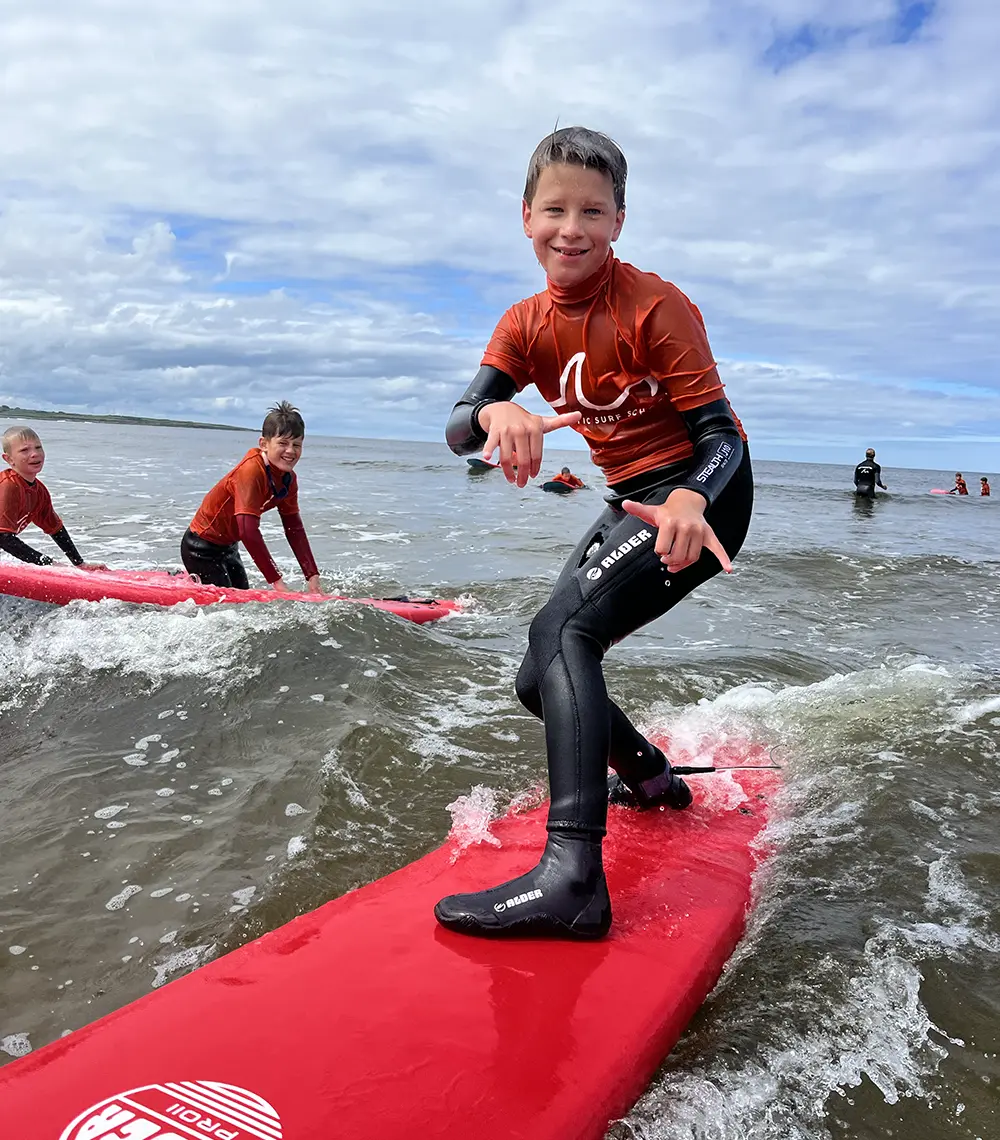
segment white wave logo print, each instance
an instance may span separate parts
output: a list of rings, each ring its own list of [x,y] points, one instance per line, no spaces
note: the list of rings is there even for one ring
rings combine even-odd
[[[211,1081],[182,1081],[144,1086],[108,1098],[79,1115],[61,1134],[60,1140],[232,1140],[282,1140],[281,1122],[275,1109],[263,1098],[240,1087]]]
[[[560,377],[560,398],[550,403],[553,408],[565,407],[567,400],[566,395],[571,373],[573,374],[573,383],[576,400],[580,406],[594,411],[603,412],[616,410],[627,400],[633,388],[641,384],[648,384],[651,396],[658,392],[658,381],[652,377],[647,377],[630,385],[611,404],[598,404],[587,399],[583,394],[582,373],[586,358],[586,353],[582,351],[573,355],[567,363]]]

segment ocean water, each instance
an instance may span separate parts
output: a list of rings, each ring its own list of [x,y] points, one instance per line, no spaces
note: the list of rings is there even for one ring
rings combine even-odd
[[[26,1054],[219,954],[427,852],[448,834],[452,800],[484,787],[500,806],[545,780],[541,730],[518,706],[512,688],[529,624],[579,535],[601,508],[600,479],[579,453],[551,453],[546,471],[570,462],[592,488],[564,498],[509,487],[498,472],[475,476],[441,445],[309,438],[300,468],[302,513],[330,591],[464,598],[463,616],[425,628],[350,605],[141,608],[112,602],[58,608],[0,596],[0,1061]],[[609,1132],[617,1140],[828,1140],[839,1137],[984,1138],[1000,1134],[1000,796],[997,741],[1000,736],[1000,500],[930,497],[928,489],[951,485],[948,473],[885,470],[890,495],[855,504],[849,468],[758,462],[755,522],[734,574],[708,584],[666,617],[612,650],[605,663],[610,689],[638,723],[694,747],[724,732],[766,742],[785,766],[786,789],[769,832],[773,854],[758,876],[750,929],[715,990],[636,1108]],[[126,568],[179,565],[178,541],[204,491],[254,443],[254,436],[192,430],[39,423],[49,456],[44,477],[84,557]],[[263,528],[290,581],[300,578],[272,515]]]

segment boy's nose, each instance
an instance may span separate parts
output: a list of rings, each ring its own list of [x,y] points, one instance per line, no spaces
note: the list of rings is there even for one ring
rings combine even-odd
[[[579,236],[582,232],[582,220],[578,214],[571,212],[567,212],[563,217],[561,229],[564,236]]]

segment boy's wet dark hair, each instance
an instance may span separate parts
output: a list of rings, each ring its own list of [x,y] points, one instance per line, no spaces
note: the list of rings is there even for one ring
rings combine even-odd
[[[262,425],[261,432],[262,437],[268,439],[279,436],[286,436],[292,438],[304,438],[305,430],[304,421],[298,409],[293,406],[289,401],[282,401],[268,410]]]
[[[556,129],[539,143],[531,157],[528,168],[523,198],[531,206],[541,172],[550,165],[563,164],[598,170],[610,177],[613,187],[616,209],[625,209],[625,188],[627,176],[627,162],[622,151],[610,137],[600,132],[577,126]]]

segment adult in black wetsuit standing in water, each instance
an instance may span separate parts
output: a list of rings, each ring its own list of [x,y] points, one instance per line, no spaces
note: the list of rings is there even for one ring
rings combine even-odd
[[[855,468],[854,479],[857,496],[872,499],[876,497],[876,485],[882,489],[888,490],[881,480],[881,466],[875,462],[875,449],[869,448],[866,452],[866,458]]]

